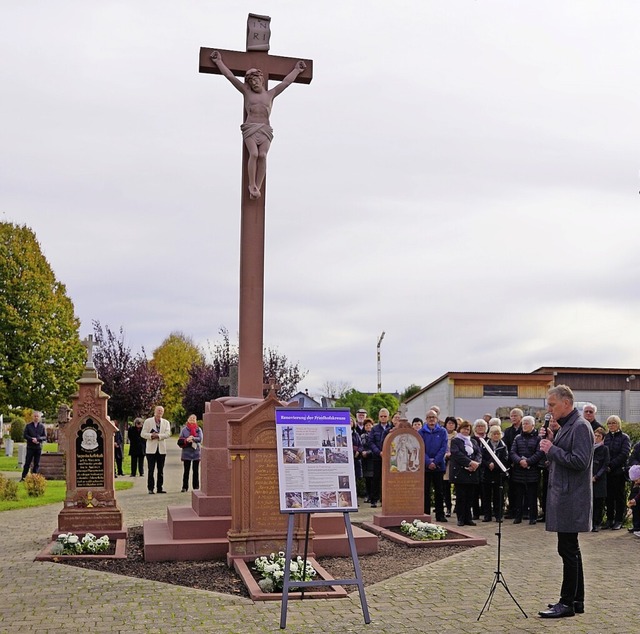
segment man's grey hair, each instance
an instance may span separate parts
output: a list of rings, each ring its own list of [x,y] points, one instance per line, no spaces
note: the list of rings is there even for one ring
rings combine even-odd
[[[574,399],[574,395],[570,387],[566,385],[559,385],[549,389],[548,396],[552,396],[553,395],[560,399],[568,399],[573,405]]]
[[[587,408],[593,409],[595,415],[596,412],[597,414],[597,406],[590,402],[586,402],[582,408],[583,410]]]
[[[523,418],[524,414],[524,413],[522,409],[518,408],[514,408],[510,411],[510,415],[512,414],[516,414]]]

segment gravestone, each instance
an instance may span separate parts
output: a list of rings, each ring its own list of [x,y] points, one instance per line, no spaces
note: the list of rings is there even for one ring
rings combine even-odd
[[[374,524],[382,527],[397,526],[404,520],[410,522],[415,519],[429,522],[430,516],[424,514],[424,467],[425,456],[424,441],[405,419],[385,437],[382,454],[382,512],[374,516]]]
[[[78,392],[72,396],[72,419],[66,424],[65,435],[66,441],[65,452],[67,490],[63,508],[58,517],[58,530],[54,535],[54,539],[61,533],[71,532],[81,534],[89,532],[105,534],[114,539],[126,537],[121,510],[117,506],[114,487],[114,439],[117,428],[107,417],[107,401],[109,396],[101,390],[102,382],[98,377],[96,370],[87,363],[82,376],[78,381]]]
[[[267,398],[240,420],[229,421],[230,433],[229,452],[231,463],[231,486],[232,520],[227,536],[229,541],[228,562],[237,559],[253,559],[266,553],[284,551],[286,544],[288,515],[280,513],[275,416],[275,408],[283,405],[275,396],[271,391]],[[295,521],[293,550],[300,553],[299,546],[304,543],[304,530],[302,526],[302,515],[297,515]],[[309,542],[309,552],[313,551],[312,532]]]
[[[52,452],[43,452],[41,456],[39,473],[47,479],[51,479],[62,480],[66,479],[66,472],[64,448],[67,442],[66,435],[66,426],[70,419],[71,410],[67,405],[63,404],[58,408],[57,433],[58,451]]]

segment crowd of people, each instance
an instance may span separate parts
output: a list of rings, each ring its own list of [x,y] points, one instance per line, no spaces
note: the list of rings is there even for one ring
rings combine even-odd
[[[538,424],[534,416],[525,416],[521,408],[513,408],[509,415],[510,425],[504,430],[501,419],[488,414],[472,422],[451,416],[440,420],[440,407],[433,405],[427,412],[424,419],[414,418],[410,424],[420,435],[424,443],[424,514],[435,516],[435,521],[446,523],[454,513],[459,526],[474,526],[477,519],[483,522],[510,520],[515,524],[544,522],[550,462],[540,442],[558,430],[560,426],[550,412]],[[592,475],[592,531],[621,530],[628,507],[632,512],[632,525],[628,530],[640,538],[640,483],[628,473],[631,466],[640,464],[640,441],[632,450],[629,436],[622,431],[619,416],[609,416],[603,426],[596,418],[597,408],[593,403],[583,405],[582,414],[594,433],[594,445]],[[387,436],[400,420],[398,412],[392,418],[387,408],[381,408],[376,423],[364,409],[359,409],[352,421],[352,434],[356,476],[365,482],[365,502],[376,508],[380,504],[382,485],[382,447]]]

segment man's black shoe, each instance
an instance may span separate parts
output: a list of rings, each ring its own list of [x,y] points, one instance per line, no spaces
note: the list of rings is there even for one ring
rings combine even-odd
[[[622,527],[622,523],[620,522],[615,522],[612,527],[611,526],[612,530],[620,530]]]
[[[158,489],[157,492],[159,494],[166,494],[166,491],[163,489]]]
[[[447,517],[441,516],[443,517],[436,517],[436,521],[443,523],[447,523],[449,521],[445,518]]]
[[[584,613],[584,601],[575,601],[573,605],[574,609],[575,614],[580,614]],[[555,604],[548,604],[548,608],[553,608]]]
[[[541,618],[556,618],[569,617],[575,616],[575,611],[573,606],[568,606],[561,603],[557,603],[547,610],[541,611],[538,613]]]
[[[148,494],[154,494],[154,491],[152,490],[147,491],[150,493]]]

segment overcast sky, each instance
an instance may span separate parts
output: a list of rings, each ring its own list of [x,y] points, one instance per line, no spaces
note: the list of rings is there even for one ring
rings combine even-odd
[[[543,365],[637,368],[640,364],[640,219],[640,1],[516,0],[277,1],[2,0],[0,14],[0,219],[32,227],[58,279],[65,283],[86,336],[94,319],[125,331],[131,347],[152,352],[172,330],[182,331],[200,344],[215,338],[221,325],[237,333],[242,98],[222,76],[198,74],[199,46],[244,50],[247,13],[271,15],[271,54],[314,59],[312,84],[292,86],[276,100],[271,120],[276,134],[269,154],[264,340],[310,371],[301,388],[317,394],[325,380],[343,380],[364,391],[376,390],[376,344],[382,330],[382,388],[387,392],[428,383],[446,371],[530,371]]]

